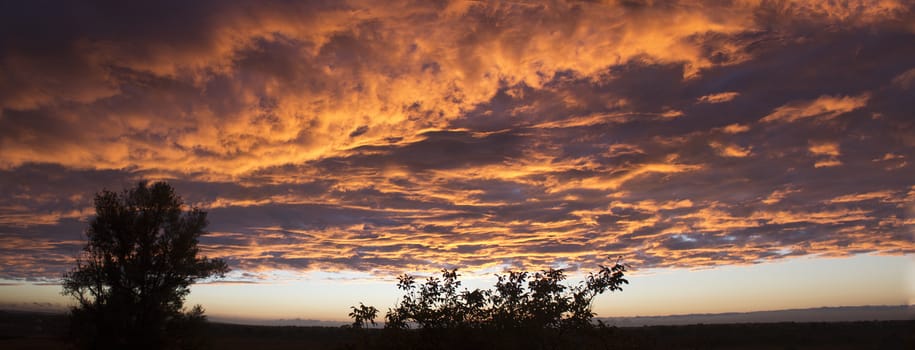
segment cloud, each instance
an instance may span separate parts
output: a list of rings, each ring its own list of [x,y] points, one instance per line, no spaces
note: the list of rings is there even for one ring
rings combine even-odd
[[[716,142],[712,142],[709,146],[717,151],[719,155],[726,157],[735,157],[740,158],[750,156],[752,151],[748,148],[743,148],[739,146],[735,145],[726,145]]]
[[[840,166],[842,163],[838,158],[841,154],[839,144],[834,142],[827,142],[823,143],[811,143],[811,144],[808,150],[812,154],[819,157],[814,164],[815,168]]]
[[[793,193],[800,192],[796,189],[792,189],[791,187],[783,189],[773,191],[768,197],[762,200],[762,203],[770,205],[777,203],[785,199],[785,198]]]
[[[507,267],[590,264],[618,254],[639,266],[705,266],[752,263],[805,254],[911,253],[910,166],[915,140],[911,119],[912,5],[904,1],[833,2],[574,2],[534,3],[416,2],[412,3],[334,2],[157,2],[137,6],[99,5],[88,11],[80,3],[0,5],[0,80],[0,249],[4,258],[0,278],[58,278],[79,251],[95,191],[128,187],[143,179],[168,179],[189,203],[209,211],[211,234],[201,239],[204,253],[225,258],[244,273],[267,274],[274,269],[389,272],[436,269],[447,263],[471,271],[493,271]]]
[[[900,74],[893,79],[893,83],[905,89],[911,88],[915,82],[915,68],[906,71]]]
[[[95,12],[79,11],[77,4],[60,4],[43,16],[39,9],[27,6],[3,12],[37,20],[9,20],[6,29],[26,34],[8,43],[5,67],[8,85],[1,89],[8,121],[28,118],[39,124],[8,124],[3,157],[6,167],[34,161],[112,169],[134,166],[183,172],[209,172],[225,178],[263,167],[313,160],[362,144],[409,137],[426,128],[440,128],[491,97],[504,84],[541,87],[558,74],[598,77],[609,66],[640,62],[677,65],[679,76],[700,77],[703,70],[747,61],[753,56],[742,36],[759,30],[759,6],[749,3],[721,4],[712,9],[692,6],[663,6],[629,7],[616,4],[558,3],[546,6],[518,3],[491,5],[466,3],[412,4],[378,7],[356,1],[334,4],[266,2],[254,8],[231,2],[207,2],[191,5],[166,2],[138,7],[102,6]],[[901,16],[905,7],[893,1],[866,5],[867,11],[853,10],[855,4],[822,6],[796,4],[776,10],[808,20],[823,15],[826,21],[855,26]],[[84,125],[101,125],[76,136],[68,133]],[[43,131],[39,125],[61,125],[56,132]],[[676,117],[676,108],[658,112]],[[414,28],[427,28],[422,35],[414,35]],[[27,42],[49,42],[37,48]],[[669,18],[663,26],[653,19]],[[168,118],[168,126],[156,121]],[[67,108],[68,103],[85,108]],[[156,31],[139,28],[166,28]]]
[[[696,101],[699,103],[711,103],[713,104],[718,103],[722,103],[730,101],[739,96],[739,92],[723,92],[702,96]]]
[[[834,158],[829,158],[825,159],[817,160],[814,164],[814,168],[829,167],[839,166],[843,163],[839,160]]]
[[[894,198],[894,193],[889,191],[876,191],[878,192],[859,193],[844,195],[831,199],[827,202],[831,204],[840,203],[858,202],[871,200],[878,199],[886,201],[890,201]]]
[[[839,144],[834,142],[827,142],[821,143],[811,144],[809,148],[809,152],[814,155],[825,156],[830,156],[835,157],[840,155]]]
[[[729,134],[736,134],[746,132],[750,130],[750,128],[746,125],[735,124],[731,124],[722,128],[722,132]]]
[[[831,119],[843,114],[859,109],[867,104],[869,97],[868,93],[856,96],[832,96],[824,95],[812,101],[796,101],[777,108],[771,113],[760,120],[762,122],[774,122],[778,121],[787,122],[792,122],[807,118],[817,117],[823,119]]]

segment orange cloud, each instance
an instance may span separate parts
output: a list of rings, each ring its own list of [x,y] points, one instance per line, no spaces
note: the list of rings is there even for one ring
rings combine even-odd
[[[746,132],[750,130],[749,126],[745,125],[735,124],[730,124],[720,129],[725,133],[730,134],[737,134]]]
[[[80,61],[79,72],[60,71],[65,65],[35,60],[25,52],[8,56],[8,72],[18,72],[29,85],[4,88],[3,106],[21,110],[45,108],[70,128],[78,128],[78,120],[98,120],[99,129],[88,131],[83,139],[41,148],[27,138],[6,141],[0,151],[0,164],[8,169],[31,161],[104,169],[134,168],[182,173],[206,173],[226,181],[264,167],[329,158],[355,146],[413,137],[427,128],[442,128],[482,102],[488,101],[503,84],[540,88],[560,71],[600,81],[609,67],[635,61],[682,64],[684,77],[692,78],[715,66],[736,64],[752,58],[744,42],[714,39],[758,30],[757,15],[767,4],[749,1],[709,9],[702,6],[649,6],[643,10],[612,3],[553,3],[548,6],[520,3],[489,4],[457,2],[439,6],[432,4],[378,4],[356,1],[336,7],[271,3],[257,8],[225,6],[201,12],[203,19],[185,23],[190,34],[176,39],[142,32],[133,37],[94,37],[90,35],[72,43],[68,54]],[[858,25],[896,16],[906,7],[895,1],[880,1],[858,7],[799,2],[778,10],[811,19],[821,16],[836,23]],[[784,107],[764,120],[779,119],[787,113],[805,116],[846,112],[864,105],[867,96],[822,98],[807,106]],[[145,91],[143,105],[105,110],[91,103],[132,97],[122,86],[148,90],[167,80],[176,90]],[[722,102],[737,96],[733,91],[700,97],[702,102]],[[729,60],[713,59],[704,52],[709,49],[728,54]],[[672,108],[662,115],[675,118],[684,112]],[[65,108],[67,102],[92,106]],[[142,139],[130,136],[137,133],[149,136]]]
[[[836,159],[830,158],[827,159],[819,160],[814,163],[814,168],[830,167],[840,166],[844,163]]]
[[[728,102],[739,96],[739,92],[721,92],[723,93],[718,93],[707,95],[701,97],[696,101],[699,103],[711,103],[711,104]]]
[[[827,202],[831,204],[840,203],[844,203],[866,201],[868,200],[879,199],[883,201],[893,201],[894,196],[894,192],[890,191],[875,191],[877,192],[859,193],[851,194],[839,196],[829,200]]]
[[[154,2],[147,11],[99,8],[105,16],[72,18],[75,3],[41,11],[61,11],[13,25],[26,26],[0,48],[0,162],[0,257],[0,277],[59,276],[91,205],[91,192],[145,179],[170,179],[191,203],[209,211],[214,233],[201,240],[205,253],[227,258],[240,270],[358,270],[381,273],[436,269],[448,263],[479,272],[513,267],[587,264],[617,253],[642,266],[699,266],[757,262],[790,254],[851,254],[852,250],[896,254],[912,252],[909,236],[911,194],[908,159],[913,144],[909,106],[901,96],[911,87],[911,54],[907,49],[912,4],[885,0],[830,2],[815,1],[631,2],[451,2],[379,3],[366,1],[265,3],[239,7],[229,3],[188,3],[162,15]],[[839,118],[854,111],[880,118]]]
[[[709,146],[716,150],[719,155],[726,157],[731,157],[740,158],[749,156],[752,154],[750,147],[744,148],[737,145],[729,144],[724,144],[717,142],[710,142]]]
[[[840,155],[839,144],[834,142],[825,142],[823,143],[811,143],[809,149],[808,149],[811,154],[815,155],[830,156],[835,157]]]
[[[869,93],[856,96],[843,96],[839,97],[824,95],[812,101],[796,101],[777,108],[771,113],[760,120],[762,122],[793,122],[803,119],[816,117],[823,119],[831,119],[843,114],[859,109],[865,106],[869,98]]]
[[[808,149],[810,153],[816,156],[824,156],[826,157],[817,160],[814,165],[815,168],[840,166],[843,163],[837,158],[841,155],[838,143],[832,142],[824,142],[822,143],[810,143],[810,147]]]
[[[769,196],[765,198],[762,202],[768,205],[771,205],[777,203],[786,198],[789,194],[800,192],[799,190],[790,188],[778,190],[772,192]]]

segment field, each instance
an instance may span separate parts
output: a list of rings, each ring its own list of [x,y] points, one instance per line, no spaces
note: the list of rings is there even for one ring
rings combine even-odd
[[[596,343],[588,343],[588,348],[633,349],[915,349],[915,321],[871,321],[867,322],[739,324],[635,327],[608,328],[600,330],[595,339],[601,339]],[[383,345],[388,342],[390,334],[378,329],[361,332],[353,329],[328,327],[254,326],[214,323],[209,325],[207,332],[211,349],[344,349],[363,344]],[[0,349],[66,349],[67,320],[64,315],[0,311]]]

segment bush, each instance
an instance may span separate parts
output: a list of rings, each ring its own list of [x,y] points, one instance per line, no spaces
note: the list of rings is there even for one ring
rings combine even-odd
[[[534,273],[522,272],[509,272],[505,275],[497,275],[497,282],[492,290],[462,289],[457,270],[442,270],[441,277],[430,277],[418,284],[414,276],[406,275],[399,276],[397,287],[406,294],[385,315],[385,328],[393,338],[388,340],[401,342],[396,346],[408,348],[443,348],[460,343],[460,347],[473,346],[510,348],[553,347],[570,345],[564,336],[573,333],[579,334],[594,329],[592,303],[595,297],[605,292],[622,290],[621,286],[629,283],[624,277],[627,267],[618,261],[611,267],[601,265],[597,273],[590,273],[584,281],[575,285],[562,284],[566,277],[563,269],[549,269]],[[368,308],[360,303],[360,308],[353,307],[354,326],[375,321],[364,312],[356,312]],[[407,330],[418,329],[418,333]]]

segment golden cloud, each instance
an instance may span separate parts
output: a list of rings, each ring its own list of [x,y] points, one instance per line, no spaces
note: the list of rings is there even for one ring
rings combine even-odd
[[[762,122],[792,122],[808,118],[832,119],[838,116],[861,108],[865,106],[869,98],[869,94],[865,93],[857,96],[834,96],[824,95],[812,101],[796,101],[777,108],[771,113],[760,120]]]
[[[488,100],[505,84],[540,88],[561,71],[600,81],[609,67],[633,61],[683,64],[685,78],[694,78],[713,66],[737,64],[752,57],[741,42],[700,40],[709,35],[726,36],[759,30],[759,11],[772,5],[755,1],[742,1],[710,9],[690,4],[636,9],[614,3],[509,3],[385,4],[355,1],[333,6],[271,4],[256,8],[224,6],[207,12],[184,39],[153,36],[130,38],[86,36],[71,44],[68,54],[82,61],[77,71],[47,70],[60,64],[36,61],[26,53],[9,56],[7,66],[32,84],[27,88],[4,89],[3,106],[16,110],[45,109],[69,129],[91,119],[98,127],[77,140],[40,147],[27,138],[4,140],[0,161],[6,169],[30,162],[49,162],[78,168],[159,170],[184,174],[201,173],[227,180],[265,167],[310,161],[338,155],[352,147],[414,137],[428,128],[444,128],[467,111]],[[806,18],[820,17],[850,25],[861,25],[897,16],[906,6],[896,1],[865,2],[831,6],[816,2],[792,2],[777,10]],[[823,97],[809,103],[782,107],[763,121],[803,118],[819,114],[835,115],[859,108],[868,100],[865,96]],[[123,98],[134,98],[131,88],[145,95],[132,106],[108,109],[104,106]],[[731,53],[732,59],[718,63],[704,53],[708,48]],[[700,97],[702,102],[723,102],[737,95],[733,91]],[[671,108],[663,116],[678,117],[683,112]],[[64,107],[68,102],[87,106],[83,108]],[[63,84],[41,85],[54,80]]]
[[[814,155],[820,155],[831,156],[835,157],[840,155],[839,144],[834,142],[826,142],[824,143],[811,143],[809,148],[809,152]]]
[[[750,156],[752,152],[751,151],[750,147],[746,147],[746,148],[731,144],[724,144],[717,142],[710,142],[709,146],[716,150],[719,155],[726,157],[731,157],[740,158]]]
[[[723,92],[702,96],[696,101],[699,103],[711,103],[711,104],[728,102],[739,96],[739,92]]]
[[[912,84],[911,57],[900,47],[912,6],[904,1],[739,1],[719,2],[646,2],[644,7],[622,2],[403,2],[264,3],[254,6],[189,4],[169,15],[118,13],[130,26],[104,20],[73,18],[74,26],[35,21],[53,39],[44,52],[22,42],[46,40],[27,31],[0,58],[0,137],[0,230],[0,256],[6,257],[0,276],[59,275],[66,249],[78,250],[79,221],[92,213],[89,192],[146,179],[171,179],[190,202],[210,212],[214,233],[203,238],[204,251],[252,272],[281,268],[378,271],[429,270],[453,263],[469,270],[497,271],[505,267],[589,263],[617,253],[644,267],[752,263],[791,254],[848,254],[851,249],[896,254],[913,251],[899,233],[911,227],[902,200],[912,201],[907,165],[913,143],[908,105],[900,101]],[[855,111],[880,118],[839,118]],[[45,251],[52,252],[53,262],[40,261]]]

